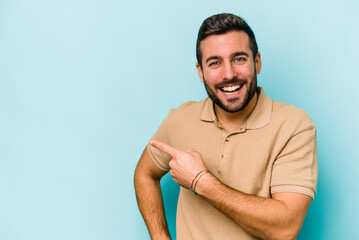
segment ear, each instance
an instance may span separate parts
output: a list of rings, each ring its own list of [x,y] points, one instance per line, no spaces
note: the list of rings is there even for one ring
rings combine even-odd
[[[256,70],[256,74],[259,74],[261,71],[262,64],[261,60],[261,56],[260,52],[258,52],[256,57],[255,60]]]
[[[196,66],[199,77],[202,83],[204,82],[203,79],[203,72],[201,67],[198,62],[196,62]]]

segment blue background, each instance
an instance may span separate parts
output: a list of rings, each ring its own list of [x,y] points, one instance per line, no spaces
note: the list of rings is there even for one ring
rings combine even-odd
[[[298,239],[354,239],[358,236],[357,225],[359,189],[358,184],[359,130],[357,105],[359,101],[356,88],[358,79],[359,5],[357,1],[188,1],[178,1],[54,0],[11,1],[0,0],[0,240],[87,239],[150,239],[137,207],[132,180],[134,169],[144,147],[170,109],[188,100],[200,100],[207,96],[195,70],[195,42],[198,29],[204,18],[216,13],[231,12],[243,16],[253,28],[262,54],[263,68],[258,82],[273,99],[295,105],[307,111],[317,126],[319,154],[319,176],[318,193],[311,206]],[[175,236],[175,216],[178,187],[167,174],[162,182],[164,190],[165,207],[172,236]]]

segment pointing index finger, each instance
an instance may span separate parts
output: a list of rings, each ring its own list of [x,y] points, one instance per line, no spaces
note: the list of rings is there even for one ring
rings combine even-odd
[[[180,150],[178,150],[164,143],[154,140],[150,140],[149,143],[153,146],[161,150],[162,151],[167,153],[173,157],[171,158],[175,158],[175,154],[176,156]]]

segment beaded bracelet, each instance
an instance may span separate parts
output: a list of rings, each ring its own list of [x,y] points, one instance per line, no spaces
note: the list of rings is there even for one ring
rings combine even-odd
[[[206,169],[201,171],[200,171],[193,180],[191,186],[191,190],[193,190],[193,194],[193,195],[197,195],[197,192],[196,194],[195,189],[200,178],[205,174],[210,172],[210,171]],[[194,180],[195,182],[194,187],[193,184]],[[192,188],[193,185],[193,189]]]

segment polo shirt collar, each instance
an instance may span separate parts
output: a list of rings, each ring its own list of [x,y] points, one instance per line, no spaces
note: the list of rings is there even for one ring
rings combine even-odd
[[[272,100],[266,95],[261,87],[258,87],[257,90],[258,95],[258,99],[255,107],[245,123],[246,129],[257,129],[265,126],[270,123],[271,116],[272,110]],[[217,124],[217,119],[214,111],[213,102],[210,98],[207,98],[200,118],[202,121],[211,122],[216,122]]]

